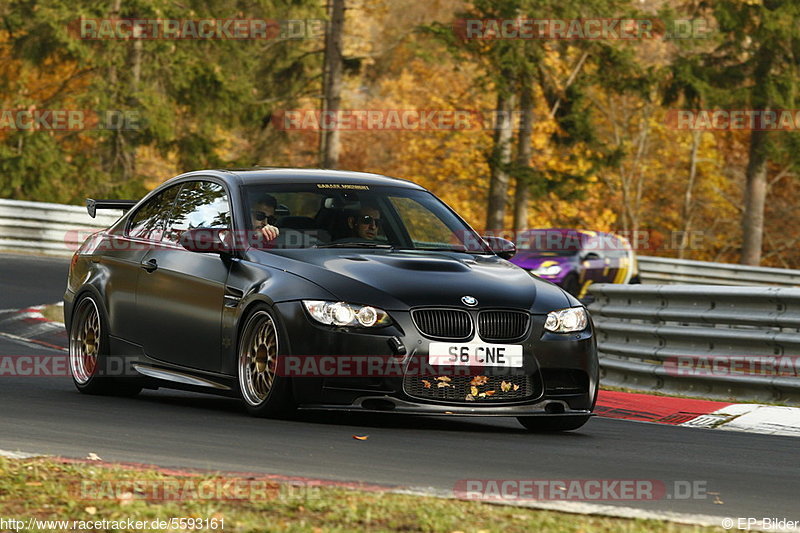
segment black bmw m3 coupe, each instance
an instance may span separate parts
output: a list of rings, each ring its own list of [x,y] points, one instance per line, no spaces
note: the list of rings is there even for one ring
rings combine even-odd
[[[528,430],[570,430],[582,426],[592,414],[598,390],[598,362],[591,320],[584,306],[565,291],[506,261],[516,251],[510,241],[478,235],[450,208],[425,189],[409,181],[357,172],[289,169],[199,170],[170,179],[139,201],[88,199],[88,214],[104,208],[125,209],[125,214],[112,226],[87,238],[73,256],[64,300],[71,372],[78,391],[94,394],[136,394],[143,388],[167,387],[239,397],[251,415],[284,416],[297,409],[352,410],[440,415],[515,416]]]

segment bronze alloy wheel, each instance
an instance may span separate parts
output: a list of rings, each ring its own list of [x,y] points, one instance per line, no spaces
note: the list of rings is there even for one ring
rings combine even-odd
[[[278,339],[275,323],[269,313],[263,310],[255,313],[249,319],[245,328],[239,350],[239,381],[243,399],[251,406],[259,406],[267,400],[275,382],[277,365]]]
[[[84,385],[91,379],[97,368],[102,333],[100,316],[97,306],[92,298],[86,297],[81,301],[73,319],[69,341],[69,353],[70,369],[73,377],[77,384]]]

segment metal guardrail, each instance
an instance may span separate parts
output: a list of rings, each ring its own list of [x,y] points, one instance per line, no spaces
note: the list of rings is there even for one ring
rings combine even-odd
[[[96,219],[90,218],[85,207],[48,203],[0,199],[0,249],[44,253],[49,255],[70,256],[89,234],[109,226],[121,216],[122,212],[117,210],[98,212]]]
[[[590,306],[597,334],[602,383],[607,385],[715,398],[800,403],[800,289],[682,285],[623,285],[601,284],[589,288],[595,299]]]
[[[800,270],[748,266],[733,264],[676,259],[648,256],[637,256],[640,273],[640,277],[643,283],[693,284],[710,285],[745,286],[800,286]]]

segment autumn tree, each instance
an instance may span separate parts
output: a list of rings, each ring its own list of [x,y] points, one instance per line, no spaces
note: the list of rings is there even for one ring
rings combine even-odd
[[[28,183],[15,187],[8,180],[44,176],[52,188],[69,184],[69,195],[53,194],[44,183],[38,190],[38,199],[76,201],[89,194],[121,196],[140,195],[152,180],[139,165],[144,153],[175,168],[170,173],[192,169],[247,164],[269,164],[254,142],[235,151],[225,150],[243,131],[253,138],[270,122],[271,114],[299,96],[319,76],[322,46],[306,36],[286,35],[278,20],[323,18],[317,1],[301,0],[287,7],[279,0],[225,0],[211,4],[196,1],[185,6],[164,0],[114,0],[105,5],[86,0],[70,3],[11,0],[0,11],[8,48],[33,85],[40,73],[53,78],[47,89],[35,94],[17,86],[0,95],[6,107],[108,110],[136,120],[130,127],[70,132],[13,132],[0,142],[0,189],[6,195],[29,198],[34,189]],[[115,19],[119,18],[157,20],[244,19],[271,21],[265,39],[151,39],[121,38],[81,39],[79,19]]]
[[[675,65],[684,82],[698,92],[709,106],[737,110],[748,109],[763,112],[796,108],[797,83],[800,67],[797,58],[800,53],[800,4],[792,0],[771,0],[759,1],[721,0],[714,3],[710,13],[704,3],[698,3],[696,10],[697,15],[712,14],[717,26],[713,49],[707,52],[687,54]],[[768,189],[768,174],[771,161],[785,172],[794,172],[800,160],[794,147],[798,144],[796,132],[772,132],[756,127],[750,130],[745,174],[744,205],[741,218],[742,242],[740,259],[742,264],[757,265],[761,263],[765,223],[764,215]]]

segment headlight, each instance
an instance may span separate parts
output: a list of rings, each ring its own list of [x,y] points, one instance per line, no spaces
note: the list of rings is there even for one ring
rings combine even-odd
[[[560,265],[550,265],[550,266],[538,268],[532,271],[535,274],[541,276],[556,276],[561,272],[562,268]]]
[[[559,333],[575,332],[584,330],[588,324],[588,316],[584,307],[580,307],[559,310],[548,313],[544,327],[548,331]]]
[[[381,327],[390,324],[391,320],[386,312],[376,307],[351,304],[344,302],[310,301],[302,301],[304,306],[308,312],[316,321],[326,325],[364,327]]]

